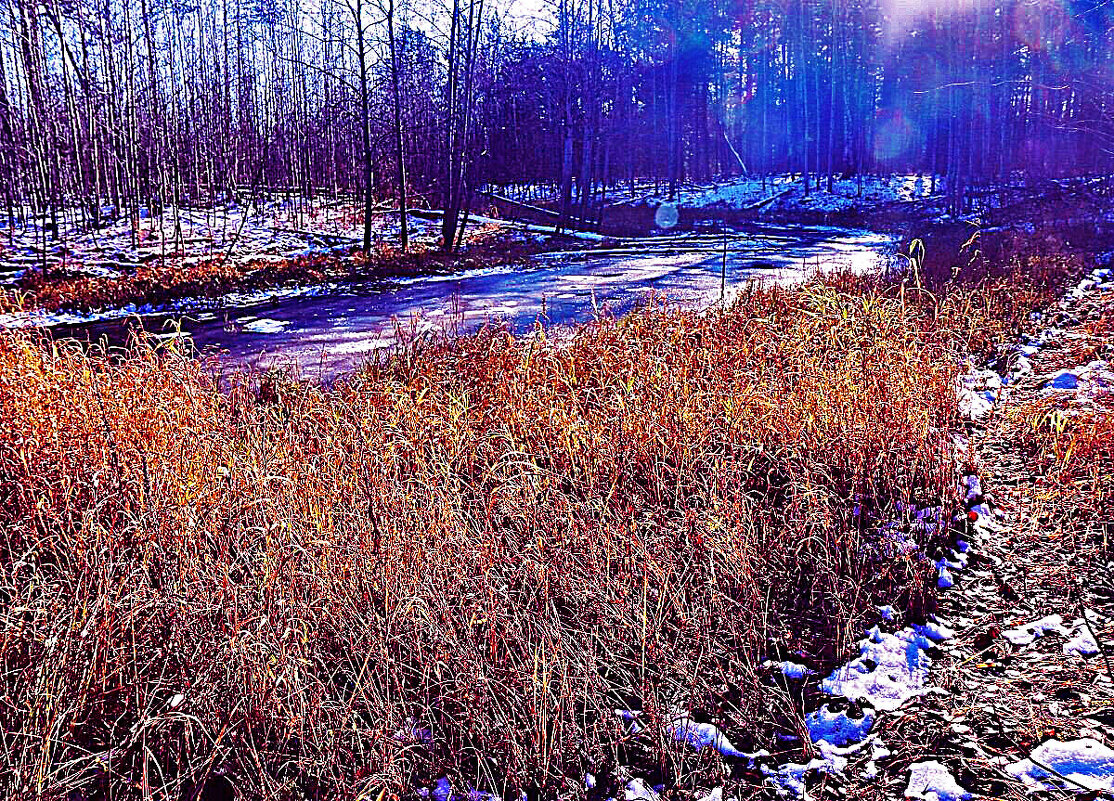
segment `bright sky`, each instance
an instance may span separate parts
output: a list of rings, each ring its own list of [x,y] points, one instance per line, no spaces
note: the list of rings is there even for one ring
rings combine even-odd
[[[505,11],[507,21],[514,29],[524,31],[533,31],[539,37],[549,30],[554,23],[554,11],[556,3],[546,0],[507,0],[502,5]]]

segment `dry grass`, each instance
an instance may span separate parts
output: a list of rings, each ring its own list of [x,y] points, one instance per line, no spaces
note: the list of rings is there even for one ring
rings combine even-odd
[[[799,651],[817,668],[835,663],[880,602],[896,602],[918,615],[932,604],[925,565],[887,552],[853,502],[886,514],[896,501],[948,499],[957,366],[964,344],[1017,304],[981,289],[921,297],[847,278],[795,290],[751,291],[725,314],[654,310],[586,325],[568,340],[516,339],[498,329],[453,342],[419,342],[329,390],[274,376],[222,391],[195,361],[142,345],[108,356],[12,333],[0,336],[0,574],[2,795],[28,797],[110,789],[114,798],[174,798],[220,773],[250,797],[388,797],[449,772],[464,786],[577,796],[586,769],[600,775],[600,792],[615,791],[614,765],[638,762],[673,784],[718,774],[714,759],[669,747],[664,736],[629,737],[611,709],[634,706],[658,722],[680,707],[722,724],[736,745],[774,745],[773,728],[800,728],[801,705],[759,669],[761,658]],[[432,731],[430,742],[408,735],[415,723]]]
[[[1059,535],[1064,532],[1079,533],[1091,546],[1097,546],[1099,565],[1114,554],[1114,392],[1106,391],[1072,404],[1060,394],[1034,399],[1020,406],[1010,421],[1010,432],[1013,440],[1029,458],[1040,479],[1036,494],[1041,501],[1041,515],[1048,527]]]

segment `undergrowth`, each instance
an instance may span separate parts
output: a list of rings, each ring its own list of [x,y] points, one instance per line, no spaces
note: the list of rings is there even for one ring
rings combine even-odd
[[[1004,283],[919,291],[844,276],[790,290],[750,290],[723,313],[654,308],[584,326],[568,338],[516,337],[496,328],[454,341],[422,340],[328,390],[275,374],[223,388],[193,359],[139,342],[125,352],[102,354],[16,332],[0,336],[0,637],[3,795],[24,797],[111,792],[112,798],[177,798],[221,776],[248,797],[394,797],[448,773],[457,785],[534,797],[578,796],[586,771],[600,776],[597,793],[614,794],[619,764],[643,764],[672,786],[720,774],[716,760],[672,744],[658,726],[682,709],[721,725],[736,745],[778,748],[774,730],[803,731],[801,699],[760,667],[763,658],[794,658],[823,671],[839,661],[881,603],[896,603],[916,619],[932,609],[932,569],[881,538],[872,522],[892,516],[897,502],[937,503],[951,499],[957,375],[968,346],[991,341],[1026,316],[1048,286],[1023,293]],[[614,709],[643,709],[644,735],[634,738]]]
[[[94,276],[83,274],[78,263],[51,268],[45,275],[40,269],[30,269],[13,287],[0,287],[0,311],[36,310],[89,312],[142,304],[162,305],[185,298],[219,298],[231,292],[317,284],[470,269],[482,265],[519,263],[543,248],[541,243],[513,238],[505,229],[484,225],[469,231],[464,250],[450,254],[437,247],[415,244],[405,253],[393,246],[382,244],[366,256],[354,246],[346,254],[333,251],[312,252],[286,258],[252,258],[232,261],[219,251],[203,258],[186,259],[179,253],[151,259],[134,269],[116,275]]]

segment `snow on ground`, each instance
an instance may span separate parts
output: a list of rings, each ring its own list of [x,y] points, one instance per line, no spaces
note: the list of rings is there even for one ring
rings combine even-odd
[[[876,626],[867,632],[867,637],[859,642],[859,655],[846,665],[836,670],[821,682],[821,689],[829,694],[867,703],[879,710],[894,711],[911,698],[923,694],[927,687],[928,666],[930,661],[924,652],[935,644],[926,636],[908,627],[893,634],[884,633]]]
[[[994,370],[984,369],[975,369],[958,378],[959,409],[961,414],[972,420],[980,419],[984,417],[994,408],[1003,385],[1001,377]]]
[[[1073,632],[1063,646],[1063,653],[1068,655],[1075,654],[1085,658],[1100,655],[1101,650],[1091,629],[1083,618],[1078,618],[1072,624]]]
[[[856,718],[852,718],[846,711],[831,712],[829,706],[825,704],[815,711],[807,715],[805,721],[813,743],[823,742],[840,747],[862,742],[870,731],[875,719],[875,713],[869,709]]]
[[[913,763],[909,768],[910,774],[908,787],[905,791],[905,797],[930,801],[964,801],[971,798],[971,794],[960,786],[947,767],[935,760]]]
[[[1031,644],[1037,639],[1050,632],[1055,632],[1067,637],[1070,633],[1064,628],[1062,616],[1058,614],[1053,614],[1019,627],[1002,632],[1002,637],[1018,647]]]
[[[483,225],[487,224],[503,226],[530,233],[544,235],[555,235],[559,233],[564,236],[588,242],[604,242],[610,238],[598,233],[565,229],[558,231],[557,227],[505,220],[474,214],[468,216],[469,224]]]
[[[1094,394],[1114,388],[1114,373],[1107,362],[1103,360],[1094,360],[1085,365],[1058,371],[1048,378],[1045,383],[1044,389],[1046,393],[1061,391],[1081,391],[1086,394]]]
[[[624,801],[660,801],[660,796],[654,789],[647,785],[643,779],[639,778],[635,778],[628,782],[625,788],[624,795]]]
[[[347,253],[363,240],[362,209],[356,202],[319,199],[312,202],[266,201],[242,206],[234,203],[211,208],[168,208],[154,216],[141,209],[138,218],[123,215],[106,217],[99,228],[90,229],[77,215],[62,216],[55,222],[25,211],[22,220],[12,226],[0,219],[0,285],[16,283],[27,271],[46,268],[95,277],[113,277],[147,262],[168,258],[181,258],[184,263],[225,255],[232,260],[279,259],[322,253]],[[398,212],[374,213],[372,230],[374,243],[398,241],[400,224]],[[433,244],[439,234],[435,221],[407,215],[412,241]]]
[[[759,756],[766,756],[767,752],[746,753],[737,749],[723,733],[715,725],[708,723],[698,723],[686,715],[678,718],[667,724],[666,729],[676,741],[686,743],[698,750],[710,747],[726,757],[740,758],[752,762]]]
[[[992,369],[972,365],[965,375],[960,376],[957,388],[960,413],[972,420],[984,418],[999,403],[1005,389],[1022,377],[1032,373],[1032,360],[1043,347],[1063,337],[1063,332],[1054,327],[1048,327],[1037,336],[1020,341],[1008,361],[1014,366],[1001,377]],[[1094,360],[1086,364],[1057,371],[1045,377],[1043,386],[1046,393],[1069,392],[1081,396],[1092,395],[1114,389],[1114,371],[1106,360]],[[1090,292],[1114,289],[1114,270],[1108,267],[1097,267],[1079,283],[1061,303],[1061,307]]]
[[[1057,789],[1103,791],[1114,794],[1114,750],[1093,739],[1086,738],[1068,742],[1050,739],[1033,750],[1030,757],[1006,766],[1007,772],[1022,781],[1030,791]]]
[[[874,625],[859,644],[859,655],[821,681],[820,689],[829,697],[804,717],[816,756],[806,763],[767,764],[765,752],[749,754],[738,751],[715,725],[693,721],[687,714],[675,717],[665,728],[674,739],[697,749],[712,747],[726,757],[746,758],[751,766],[757,763],[768,785],[780,795],[808,799],[811,777],[845,772],[851,756],[871,747],[864,775],[872,778],[880,772],[877,762],[891,754],[873,730],[878,716],[897,710],[911,698],[931,692],[929,649],[956,635],[943,621],[931,619],[926,624],[909,626],[892,633]],[[1066,743],[1052,738],[1032,750],[1030,757],[1006,766],[1006,771],[1032,790],[1063,789],[1114,792],[1114,751],[1097,740],[1084,738]],[[957,488],[965,504],[969,533],[936,562],[942,587],[949,587],[966,568],[970,554],[1000,530],[977,475],[965,472]],[[968,397],[968,410],[984,416],[999,403],[1012,381],[1032,369],[1028,362],[1055,333],[1047,333],[1018,345],[1013,369],[1002,377],[985,369],[973,369],[959,384],[960,399]],[[1016,648],[1024,648],[1052,632],[1065,638],[1064,652],[1085,656],[1100,653],[1087,622],[1080,618],[1065,627],[1062,615],[1052,614],[1002,632],[1002,637]],[[942,762],[932,759],[911,764],[905,797],[927,801],[963,801],[972,797]],[[658,801],[660,794],[637,777],[625,786],[624,801]],[[909,509],[896,510],[915,521],[938,528],[942,523],[940,509]],[[809,671],[801,664],[769,660],[762,665],[789,678],[803,678]],[[631,734],[640,732],[639,713],[619,709],[616,713],[630,724]],[[881,607],[878,615],[890,624],[896,616],[892,607]],[[832,709],[834,697],[852,702],[847,709]]]
[[[771,660],[767,660],[762,663],[762,667],[776,670],[789,679],[800,680],[810,675],[814,675],[814,671],[801,664],[790,661],[775,662]]]
[[[671,201],[664,195],[644,197],[636,201],[660,207],[703,208],[739,211],[754,207],[768,200],[770,208],[792,209],[800,211],[836,212],[887,203],[923,201],[942,195],[944,181],[939,177],[936,182],[936,196],[932,194],[933,183],[930,176],[905,175],[863,176],[861,184],[858,178],[834,180],[831,193],[827,191],[827,179],[821,179],[819,188],[812,188],[806,197],[800,177],[776,176],[764,179],[743,177],[703,186],[688,186],[679,190]]]
[[[1006,772],[1021,781],[1029,791],[1067,790],[1071,792],[1094,791],[1114,793],[1114,750],[1097,740],[1086,737],[1068,742],[1050,738],[1032,750],[1029,757],[1005,766]],[[996,382],[993,371],[974,368],[961,381],[961,406],[973,420],[984,416],[1000,402],[1018,380],[1033,373],[1032,361],[1044,347],[1062,340],[1066,332],[1048,326],[1038,335],[1020,342],[1007,362],[1013,366]],[[1104,619],[1094,611],[1083,609],[1087,619],[1079,616],[1066,626],[1062,614],[1051,614],[1007,628],[999,635],[1017,650],[1025,650],[1041,638],[1054,634],[1064,639],[1063,654],[1087,658],[1102,654],[1090,622],[1101,623]],[[1114,391],[1114,375],[1105,361],[1092,361],[1085,365],[1057,371],[1047,376],[1039,376],[1045,393],[1064,393],[1077,403],[1097,393]],[[1063,310],[1089,293],[1114,289],[1111,268],[1102,266],[1093,270],[1059,304]],[[982,529],[982,535],[997,529],[976,477],[967,492],[968,504],[979,519],[989,521]],[[908,797],[927,798],[926,792],[917,795],[907,792]]]
[[[241,309],[283,299],[310,297],[327,294],[336,290],[339,285],[332,283],[324,285],[231,292],[218,298],[186,298],[159,305],[147,304],[128,304],[122,307],[96,312],[52,312],[33,310],[0,313],[0,329],[8,328],[12,329],[66,325],[79,325],[102,321],[169,313],[191,313],[214,309],[229,308]],[[279,330],[273,327],[265,331],[259,330],[254,333],[273,333]]]

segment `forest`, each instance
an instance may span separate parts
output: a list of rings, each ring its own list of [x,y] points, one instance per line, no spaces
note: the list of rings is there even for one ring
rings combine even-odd
[[[106,216],[138,216],[141,209],[205,205],[267,189],[307,199],[324,194],[363,197],[366,211],[381,200],[446,210],[443,238],[452,247],[458,223],[480,187],[518,185],[544,186],[565,220],[647,180],[672,193],[679,183],[740,175],[794,174],[805,187],[830,187],[834,177],[903,172],[942,177],[950,206],[959,211],[972,192],[1017,176],[1070,176],[1110,171],[1114,133],[1114,7],[1102,0],[951,0],[941,3],[877,0],[552,0],[528,6],[499,5],[500,0],[103,0],[5,0],[0,35],[0,187],[9,229],[28,213],[71,214],[93,228]],[[370,246],[370,222],[365,220],[364,249]]]

